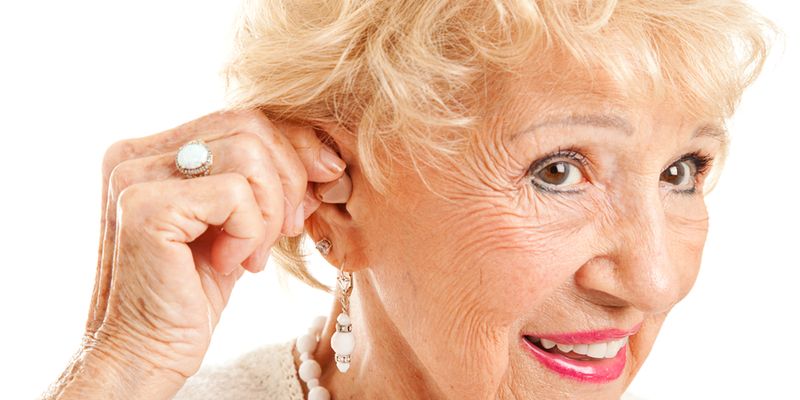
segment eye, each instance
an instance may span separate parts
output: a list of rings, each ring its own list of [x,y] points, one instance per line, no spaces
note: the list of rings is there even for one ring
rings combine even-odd
[[[688,160],[682,160],[674,163],[661,173],[661,180],[675,186],[680,190],[681,188],[686,189],[692,189],[695,181],[695,167],[693,163]]]
[[[559,151],[553,154],[547,156],[535,162],[530,169],[531,173],[530,176],[532,183],[539,188],[546,191],[553,191],[570,192],[569,187],[576,185],[585,180],[584,174],[582,171],[582,165],[586,162],[584,157],[577,152],[576,151]]]
[[[692,153],[683,156],[682,158],[672,164],[663,171],[660,176],[660,180],[674,187],[675,192],[688,193],[694,193],[697,187],[698,177],[704,173],[711,162],[711,157],[697,153]]]
[[[572,164],[564,161],[558,161],[547,165],[536,173],[535,176],[539,178],[548,185],[555,186],[568,186],[580,182],[582,177],[582,174],[578,168]]]

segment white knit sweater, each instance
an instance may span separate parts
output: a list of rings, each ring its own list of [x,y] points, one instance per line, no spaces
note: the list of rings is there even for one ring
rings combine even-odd
[[[221,365],[204,366],[194,375],[190,377],[173,399],[180,400],[305,400],[297,374],[292,353],[294,339],[283,343],[261,346]]]
[[[286,342],[259,347],[223,364],[203,367],[194,375],[187,380],[185,384],[173,399],[178,400],[305,400],[296,370],[292,351],[294,339]],[[627,393],[621,400],[640,400]]]

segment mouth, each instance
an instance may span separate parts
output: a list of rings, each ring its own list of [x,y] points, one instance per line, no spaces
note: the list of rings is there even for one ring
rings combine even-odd
[[[522,335],[522,345],[532,356],[546,367],[562,376],[584,382],[595,383],[605,383],[615,380],[622,374],[627,360],[628,337],[638,331],[639,325],[627,332],[616,330],[586,332],[580,333],[542,336]]]

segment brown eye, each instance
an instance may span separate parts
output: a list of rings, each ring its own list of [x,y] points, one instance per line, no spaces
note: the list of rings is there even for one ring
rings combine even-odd
[[[539,180],[538,184],[547,187],[553,187],[560,188],[582,182],[583,175],[579,167],[571,163],[564,161],[557,161],[546,165],[534,173],[533,177]]]
[[[679,160],[671,165],[661,173],[660,180],[673,186],[675,186],[677,191],[690,191],[694,189],[695,182],[696,168],[692,160]]]

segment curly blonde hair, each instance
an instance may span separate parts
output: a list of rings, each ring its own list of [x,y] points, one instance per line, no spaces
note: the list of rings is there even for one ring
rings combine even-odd
[[[361,170],[379,193],[385,190],[393,161],[403,155],[416,167],[420,162],[434,167],[463,150],[471,134],[479,132],[481,119],[488,112],[486,93],[502,84],[498,77],[512,73],[521,66],[536,63],[538,73],[545,74],[555,56],[568,58],[572,67],[603,74],[621,86],[632,100],[655,95],[668,97],[693,114],[723,118],[731,117],[744,89],[758,76],[769,48],[768,32],[776,31],[772,24],[738,0],[459,0],[246,0],[238,24],[233,57],[225,71],[231,87],[231,109],[260,108],[269,118],[311,125],[334,123],[355,134]],[[307,271],[301,237],[282,237],[272,252],[281,268],[314,287],[329,290]]]

